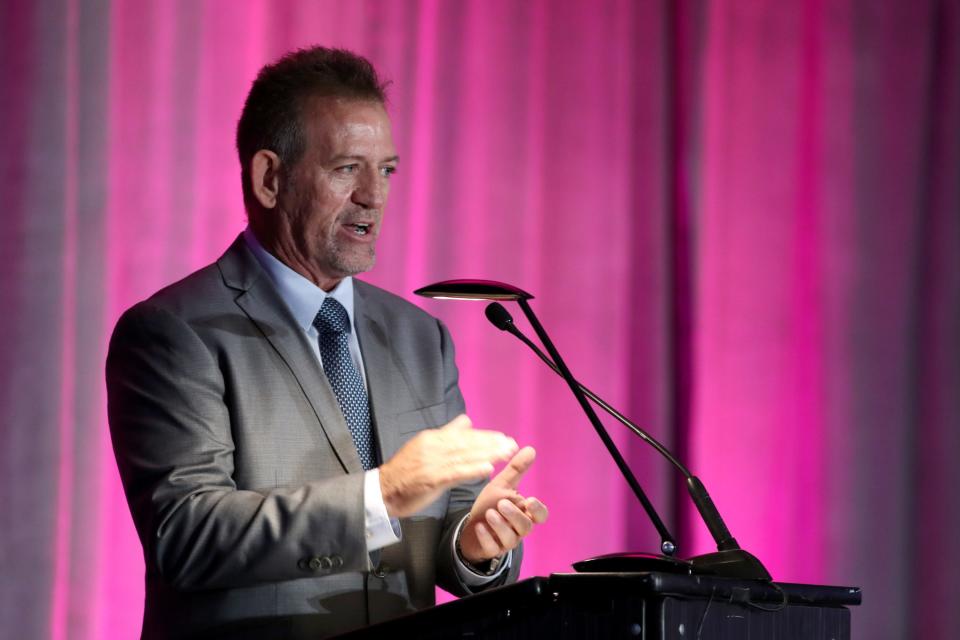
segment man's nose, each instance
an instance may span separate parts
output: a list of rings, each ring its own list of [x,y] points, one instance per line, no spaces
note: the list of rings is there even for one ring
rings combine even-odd
[[[351,200],[356,204],[369,209],[381,209],[385,203],[388,190],[387,179],[380,175],[378,171],[373,171],[365,171],[362,176],[358,181],[352,194]]]

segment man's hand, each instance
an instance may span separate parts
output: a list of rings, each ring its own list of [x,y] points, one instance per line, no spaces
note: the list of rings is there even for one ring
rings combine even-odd
[[[477,564],[501,555],[516,547],[535,525],[546,521],[548,514],[546,506],[534,497],[523,498],[516,489],[522,476],[533,463],[536,453],[532,447],[526,447],[515,454],[507,465],[482,491],[472,507],[469,519],[460,535],[460,552],[464,559],[473,564]]]
[[[425,430],[410,440],[389,460],[380,466],[379,471],[381,491],[388,515],[393,518],[410,516],[437,499],[446,489],[462,483],[489,477],[494,468],[493,463],[510,458],[517,450],[517,444],[513,439],[499,432],[473,429],[470,419],[463,414],[441,428]]]

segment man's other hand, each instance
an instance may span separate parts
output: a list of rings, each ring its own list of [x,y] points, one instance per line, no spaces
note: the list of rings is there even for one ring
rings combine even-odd
[[[472,507],[469,519],[460,535],[460,552],[464,559],[473,564],[477,564],[501,555],[516,547],[535,525],[545,522],[548,516],[548,511],[545,505],[536,498],[523,496],[516,490],[523,475],[531,466],[536,456],[535,450],[531,447],[525,447],[516,453],[506,466],[482,491]]]
[[[518,446],[514,439],[495,431],[473,429],[470,419],[463,414],[440,428],[425,430],[410,440],[391,458],[379,467],[381,493],[390,518],[400,518],[412,515],[435,500],[447,489],[459,484],[488,477],[493,471],[495,462],[508,459],[517,451]]]

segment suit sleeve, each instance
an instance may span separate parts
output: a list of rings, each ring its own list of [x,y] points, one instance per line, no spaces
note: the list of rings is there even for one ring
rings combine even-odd
[[[486,483],[486,480],[454,487],[451,491],[449,503],[442,533],[438,547],[437,566],[437,585],[455,596],[465,596],[497,586],[514,582],[518,579],[523,552],[523,543],[513,550],[511,564],[508,570],[496,579],[480,587],[470,587],[461,580],[454,566],[454,535],[460,522],[469,512],[476,498]],[[449,332],[444,324],[438,320],[444,369],[445,395],[448,421],[465,412],[465,404],[458,384],[459,376],[455,361],[455,350]]]
[[[226,387],[217,359],[188,324],[168,311],[142,303],[120,318],[111,340],[106,369],[110,431],[125,492],[144,550],[148,572],[157,572],[173,587],[184,590],[238,587],[345,571],[364,570],[368,565],[363,530],[363,474],[347,474],[283,490],[239,490],[232,479],[234,446],[225,394],[238,392]]]

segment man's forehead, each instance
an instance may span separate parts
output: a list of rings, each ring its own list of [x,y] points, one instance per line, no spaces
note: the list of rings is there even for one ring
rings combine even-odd
[[[306,131],[312,142],[324,144],[335,144],[354,139],[364,139],[371,143],[392,144],[390,119],[382,103],[375,100],[356,99],[322,96],[310,99],[304,110],[304,122]]]
[[[303,112],[306,120],[314,122],[321,121],[341,121],[351,119],[355,119],[359,116],[366,118],[375,117],[384,120],[388,125],[390,121],[384,105],[379,101],[371,99],[351,98],[332,96],[315,96],[307,99]]]

